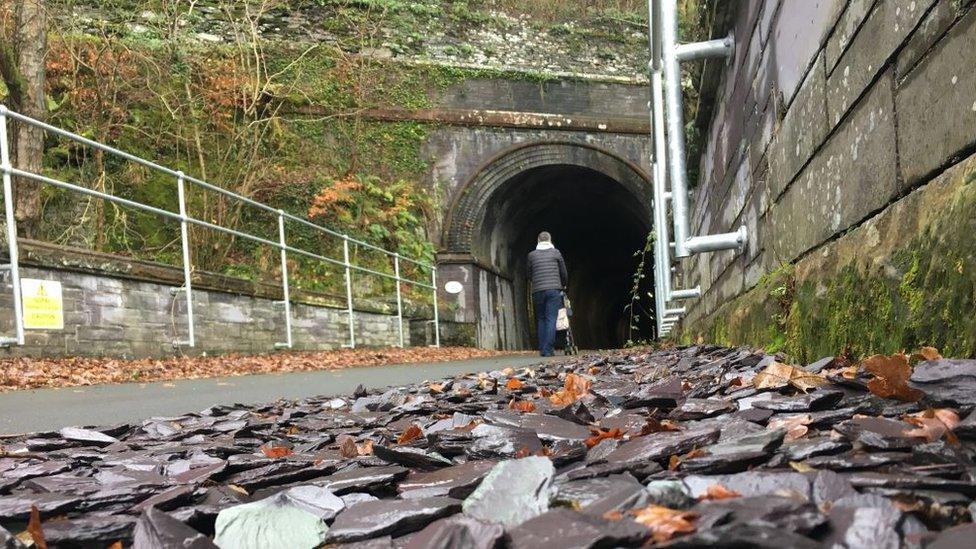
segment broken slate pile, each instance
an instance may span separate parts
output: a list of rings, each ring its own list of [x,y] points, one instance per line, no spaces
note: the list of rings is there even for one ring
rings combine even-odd
[[[976,486],[976,361],[950,361],[928,353],[924,358],[874,357],[859,364],[831,357],[803,367],[785,365],[777,357],[749,349],[698,346],[581,357],[517,371],[510,369],[378,391],[359,390],[347,397],[323,397],[258,406],[216,406],[201,412],[103,428],[68,428],[5,439],[0,460],[0,548],[24,547],[42,537],[49,547],[166,547],[221,548],[306,547],[436,548],[703,547],[973,547]]]

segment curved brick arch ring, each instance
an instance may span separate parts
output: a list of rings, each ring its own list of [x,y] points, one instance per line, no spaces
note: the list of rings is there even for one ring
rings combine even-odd
[[[640,205],[649,225],[652,214],[652,188],[648,174],[635,164],[613,153],[586,143],[564,142],[537,142],[517,146],[505,151],[486,162],[460,189],[453,201],[445,223],[446,230],[442,239],[443,250],[454,253],[471,253],[474,235],[482,229],[488,204],[495,193],[510,180],[521,173],[539,167],[559,165],[577,166],[597,171],[613,179],[632,195]]]

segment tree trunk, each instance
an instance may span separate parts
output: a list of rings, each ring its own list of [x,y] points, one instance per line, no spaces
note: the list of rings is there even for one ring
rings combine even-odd
[[[21,90],[21,104],[14,106],[23,114],[42,121],[46,119],[45,78],[45,58],[47,49],[46,32],[46,12],[44,0],[21,0],[16,15],[17,30],[14,41],[20,78],[25,88]],[[22,124],[17,124],[13,132],[13,162],[16,167],[27,172],[40,173],[42,168],[44,136],[43,130]],[[22,236],[34,237],[40,216],[41,205],[39,184],[21,179],[16,182],[15,214]]]

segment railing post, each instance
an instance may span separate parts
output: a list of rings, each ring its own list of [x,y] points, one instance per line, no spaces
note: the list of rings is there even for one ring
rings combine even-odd
[[[6,345],[13,343],[17,345],[24,345],[24,333],[22,300],[19,267],[19,254],[16,221],[14,213],[14,197],[10,171],[12,167],[10,162],[7,126],[7,109],[6,105],[0,105],[0,169],[2,173],[3,194],[5,206],[6,231],[8,244],[9,266],[12,286],[16,337],[0,339],[0,344]]]
[[[192,293],[191,272],[191,259],[189,245],[187,214],[184,173],[181,171],[177,173],[177,181],[180,223],[185,295],[188,324],[188,339],[184,341],[174,341],[174,347],[184,346],[195,347],[195,332]]]
[[[433,321],[435,342],[434,346],[440,348],[439,312],[437,292],[438,294],[436,270],[437,268],[436,262],[431,267],[431,278],[433,289],[432,291],[433,295],[433,311],[434,317]]]
[[[348,235],[343,235],[344,262],[345,270],[345,277],[347,301],[347,309],[349,333],[349,343],[348,348],[356,348],[354,321],[354,316],[352,292],[351,279],[351,268],[349,246],[349,239]]]
[[[402,300],[401,285],[400,262],[400,256],[398,252],[394,256],[394,265],[396,289],[397,307],[397,316],[399,336],[399,347],[404,348],[404,330],[403,321]]]
[[[285,343],[276,343],[274,347],[291,349],[293,345],[290,306],[290,299],[289,282],[287,262],[287,247],[285,233],[284,212],[278,209],[278,219],[280,254],[284,313],[285,317],[286,339]]]

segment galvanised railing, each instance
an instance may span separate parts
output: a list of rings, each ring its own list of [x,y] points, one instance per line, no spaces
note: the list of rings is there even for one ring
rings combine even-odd
[[[292,253],[344,268],[349,338],[348,348],[356,348],[355,315],[353,307],[352,271],[395,281],[396,289],[399,346],[404,347],[403,301],[401,283],[431,289],[433,301],[434,346],[440,346],[439,313],[437,299],[436,269],[434,265],[406,257],[330,229],[172,169],[12,111],[0,104],[0,170],[2,176],[8,249],[10,263],[6,266],[11,273],[16,335],[12,337],[0,337],[0,345],[24,345],[23,309],[20,282],[17,231],[14,213],[12,175],[154,214],[167,219],[179,221],[187,318],[187,338],[172,342],[177,347],[196,347],[191,276],[192,267],[189,243],[188,226],[192,224],[279,249],[286,334],[286,341],[274,344],[277,349],[293,347],[287,254]],[[9,118],[116,156],[175,178],[179,210],[175,212],[15,168],[10,164],[7,125]],[[278,240],[274,241],[192,217],[187,212],[186,187],[188,183],[220,194],[278,217]],[[341,260],[291,246],[286,241],[285,221],[294,222],[343,240],[343,256]],[[362,246],[393,258],[394,275],[350,263],[350,244]],[[430,284],[402,277],[400,267],[402,260],[430,271]]]

